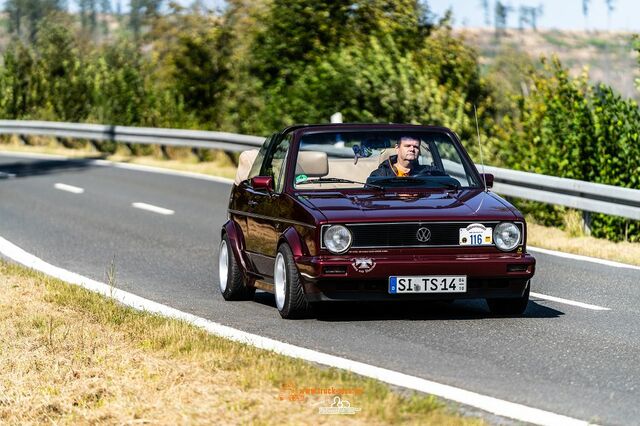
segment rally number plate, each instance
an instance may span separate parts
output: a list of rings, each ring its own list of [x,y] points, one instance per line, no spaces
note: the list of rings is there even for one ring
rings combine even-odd
[[[463,228],[459,228],[459,244],[463,246],[474,246],[491,245],[493,244],[492,235],[492,228],[489,228],[479,223],[475,223]]]

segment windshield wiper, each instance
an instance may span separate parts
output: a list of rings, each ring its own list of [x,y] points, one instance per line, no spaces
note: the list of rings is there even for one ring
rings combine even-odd
[[[350,180],[346,179],[338,178],[317,178],[315,179],[310,179],[296,183],[296,185],[300,185],[318,183],[346,183],[359,184],[364,186],[373,188],[384,191],[384,189],[382,186],[369,183]]]

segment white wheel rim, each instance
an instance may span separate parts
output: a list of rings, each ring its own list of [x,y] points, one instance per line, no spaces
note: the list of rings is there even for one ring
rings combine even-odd
[[[286,282],[286,273],[284,257],[281,253],[278,253],[276,257],[274,272],[275,293],[276,307],[281,311],[284,307],[285,300]]]
[[[225,240],[222,240],[219,251],[219,284],[221,292],[225,292],[227,287],[228,273],[228,260],[229,262],[227,245]]]

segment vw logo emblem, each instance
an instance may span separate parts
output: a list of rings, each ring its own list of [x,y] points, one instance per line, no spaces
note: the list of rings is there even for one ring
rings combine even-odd
[[[429,241],[431,237],[431,232],[428,228],[424,227],[420,227],[417,232],[416,235],[417,240],[424,243],[425,242]]]

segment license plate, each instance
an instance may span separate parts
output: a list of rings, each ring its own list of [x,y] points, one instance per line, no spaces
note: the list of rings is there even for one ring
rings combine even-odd
[[[459,228],[459,244],[462,245],[472,246],[491,245],[492,243],[492,228],[488,228],[483,225],[479,223],[475,223],[463,228]]]
[[[441,276],[389,276],[389,294],[412,293],[465,293],[467,276]]]

